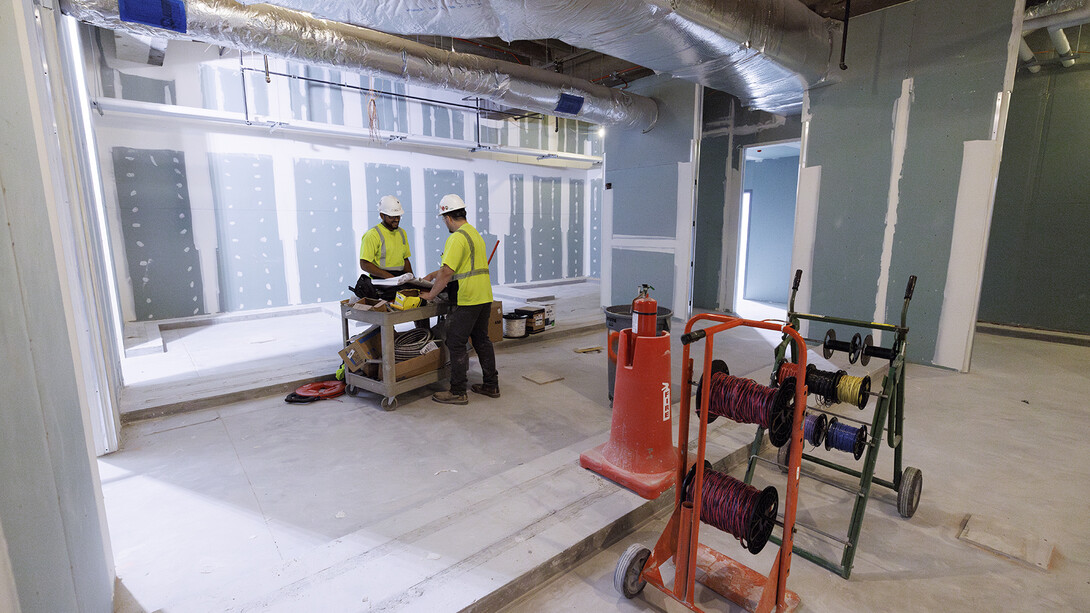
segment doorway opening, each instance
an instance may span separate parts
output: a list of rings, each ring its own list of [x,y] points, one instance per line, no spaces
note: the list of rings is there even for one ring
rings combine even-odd
[[[789,291],[800,151],[800,140],[754,145],[744,149],[742,172],[742,195],[740,200],[739,237],[733,309],[739,316],[751,319],[783,319],[786,314]]]

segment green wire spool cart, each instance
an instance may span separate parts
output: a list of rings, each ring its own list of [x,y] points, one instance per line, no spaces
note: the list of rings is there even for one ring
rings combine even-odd
[[[906,336],[908,331],[906,319],[916,280],[915,276],[909,277],[899,325],[863,321],[795,312],[795,300],[803,272],[796,269],[787,317],[790,325],[797,331],[802,320],[890,333],[894,335],[892,347],[873,346],[870,333],[864,338],[857,332],[851,342],[837,341],[831,328],[822,344],[825,357],[830,357],[837,350],[847,352],[851,363],[867,364],[871,357],[887,359],[889,364],[880,392],[868,392],[877,397],[871,422],[860,421],[814,407],[810,409],[862,424],[861,432],[869,425],[860,470],[808,453],[803,452],[801,475],[845,491],[855,497],[847,535],[842,537],[800,522],[795,526],[842,546],[840,560],[830,559],[794,543],[793,552],[845,578],[850,577],[872,484],[883,486],[896,492],[898,513],[905,518],[911,518],[918,506],[922,490],[923,476],[919,468],[903,467],[903,440]],[[751,483],[757,461],[784,467],[788,444],[779,449],[780,463],[758,457],[764,433],[759,427],[751,448],[745,483]],[[892,480],[887,480],[874,476],[876,462],[883,439],[883,429],[886,435],[886,443],[893,449],[894,459]],[[792,361],[797,362],[798,351],[807,349],[797,346],[796,341],[785,335],[775,352],[777,366],[787,359],[789,348]],[[806,461],[847,475],[857,480],[858,485],[832,480],[805,468]],[[780,545],[781,539],[774,535],[769,539]]]

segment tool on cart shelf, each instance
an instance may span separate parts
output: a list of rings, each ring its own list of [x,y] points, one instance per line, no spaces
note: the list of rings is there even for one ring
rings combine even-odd
[[[774,330],[803,343],[802,337],[790,326],[777,323],[747,320],[719,314],[702,314],[691,318],[681,339],[683,344],[682,411],[679,417],[676,478],[681,485],[675,491],[674,511],[653,551],[634,543],[620,558],[614,576],[614,588],[631,599],[649,583],[692,611],[702,611],[694,601],[696,580],[751,612],[793,611],[800,603],[798,595],[785,589],[790,570],[802,444],[806,382],[798,382],[790,399],[774,399],[776,393],[747,379],[731,378],[724,363],[713,364],[714,335],[741,326]],[[773,417],[787,419],[786,438],[780,444],[792,441],[783,517],[785,539],[767,576],[699,542],[701,521],[735,536],[749,552],[756,554],[765,546],[777,521],[778,493],[774,486],[759,490],[730,476],[713,471],[705,459],[708,422],[712,414],[770,424]],[[689,470],[689,423],[694,362],[690,357],[690,344],[705,338],[703,373],[695,412],[699,420],[695,462]],[[668,587],[660,569],[672,559],[674,568],[673,584]],[[710,321],[712,326],[693,331],[695,322]],[[800,357],[800,367],[805,369],[806,355]],[[623,388],[618,378],[618,392]]]
[[[675,483],[677,455],[672,436],[670,381],[671,376],[669,332],[657,333],[657,302],[648,295],[649,286],[644,285],[633,303],[633,327],[611,333],[608,348],[611,360],[616,362],[616,382],[610,436],[607,442],[581,454],[579,464],[633,491],[644,498],[654,499]],[[613,348],[613,338],[618,338],[616,354]]]
[[[844,371],[828,372],[805,365],[806,340],[785,334],[775,353],[776,363],[772,376],[774,383],[782,377],[805,371],[809,390],[820,396],[825,406],[838,403],[852,404],[863,410],[870,396],[877,397],[871,421],[867,422],[836,414],[827,408],[809,407],[815,416],[827,417],[823,434],[825,449],[851,454],[857,462],[862,458],[862,467],[856,469],[810,453],[800,453],[802,459],[858,479],[858,486],[849,486],[804,469],[800,474],[846,491],[855,497],[847,535],[843,538],[800,522],[799,527],[817,536],[839,543],[843,547],[840,560],[831,560],[792,543],[794,552],[846,579],[850,577],[872,484],[877,484],[897,492],[897,510],[903,518],[911,518],[919,505],[923,480],[922,471],[913,467],[903,467],[903,444],[905,368],[905,350],[907,342],[907,313],[917,277],[909,276],[899,325],[862,321],[796,312],[794,306],[803,271],[796,269],[787,317],[791,326],[797,330],[801,321],[820,322],[882,332],[891,332],[894,336],[891,348],[875,347],[871,334],[854,333],[851,342],[839,341],[831,328],[826,334],[822,345],[824,357],[829,358],[836,352],[846,352],[850,363],[859,362],[865,366],[873,356],[890,361],[880,392],[871,391],[870,377],[852,377]],[[883,428],[894,456],[892,481],[874,476],[878,453],[882,445]],[[756,462],[770,462],[758,456],[762,433],[760,428],[752,445],[745,483],[752,483]],[[780,468],[793,473],[797,467],[789,462],[797,453],[782,447],[777,455]],[[815,431],[821,427],[814,421],[814,438],[806,434],[806,441],[816,448],[821,444]],[[787,361],[788,350],[798,364]],[[772,535],[773,543],[781,539]],[[784,541],[790,537],[784,532]]]

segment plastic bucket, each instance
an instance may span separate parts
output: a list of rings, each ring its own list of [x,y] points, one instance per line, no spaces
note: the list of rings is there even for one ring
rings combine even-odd
[[[606,306],[607,343],[609,343],[609,332],[623,330],[632,327],[632,315],[631,304]],[[659,334],[670,331],[670,319],[673,313],[670,309],[660,306],[657,311],[656,330]],[[608,356],[607,352],[608,382],[608,398],[612,401],[616,375],[616,364]]]
[[[518,313],[510,313],[503,315],[503,334],[504,338],[522,338],[527,336],[526,324],[528,317],[527,315]]]

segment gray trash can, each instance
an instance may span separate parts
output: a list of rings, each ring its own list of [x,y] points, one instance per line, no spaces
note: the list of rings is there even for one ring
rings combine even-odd
[[[609,333],[613,331],[620,331],[632,327],[632,313],[631,304],[606,306],[607,344],[609,344]],[[661,306],[657,308],[656,333],[670,332],[670,319],[673,313],[670,309]],[[616,375],[616,363],[610,359],[607,350],[608,386],[608,397],[612,402]],[[616,347],[613,352],[616,353]]]

